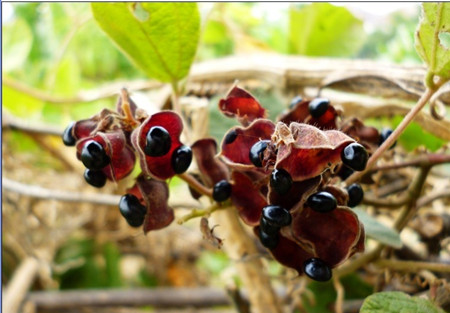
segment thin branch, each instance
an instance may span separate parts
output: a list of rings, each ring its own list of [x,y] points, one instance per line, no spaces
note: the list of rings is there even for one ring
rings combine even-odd
[[[35,303],[39,310],[52,310],[64,308],[84,307],[93,306],[97,307],[114,306],[139,306],[152,305],[160,307],[184,307],[188,306],[201,307],[205,307],[227,305],[231,304],[224,290],[216,288],[205,287],[201,288],[168,288],[146,289],[118,290],[60,291],[42,291],[30,293],[27,299]]]
[[[396,199],[384,199],[375,197],[371,197],[365,194],[362,203],[368,205],[386,208],[397,208],[402,206],[406,204],[409,200],[408,194],[404,194],[403,196]]]
[[[4,75],[2,78],[4,85],[22,93],[24,93],[32,97],[42,101],[57,104],[72,104],[90,102],[110,97],[117,96],[119,90],[124,86],[131,91],[142,90],[147,90],[159,88],[164,85],[162,83],[154,81],[125,81],[107,85],[107,86],[91,90],[79,92],[79,93],[71,97],[63,97],[51,95],[45,91],[26,85],[18,81]]]
[[[446,189],[448,190],[441,190],[436,192],[430,193],[425,196],[421,197],[417,202],[417,207],[422,207],[427,205],[438,199],[445,198],[449,198],[450,200],[450,190]]]
[[[120,200],[121,196],[101,193],[85,193],[69,191],[65,191],[43,188],[39,186],[25,184],[3,177],[2,180],[2,188],[9,191],[32,197],[47,200],[54,200],[66,202],[81,202],[88,203],[111,206],[117,206]],[[192,204],[186,203],[186,201],[175,201],[169,200],[169,205],[175,208],[179,207],[184,208],[189,208],[196,207]]]
[[[49,135],[62,136],[63,130],[58,127],[48,125],[38,124],[30,124],[26,121],[17,118],[7,113],[3,113],[2,126],[3,129],[10,129],[22,131],[28,133],[44,135]]]
[[[95,307],[99,309],[103,307],[136,306],[146,306],[150,305],[162,308],[167,307],[175,307],[182,308],[191,307],[202,308],[206,307],[229,306],[232,304],[224,289],[215,287],[179,288],[162,287],[155,289],[118,289],[114,290],[108,289],[98,290],[48,291],[33,291],[28,294],[27,300],[35,303],[39,311],[52,311],[64,309],[75,308]],[[277,292],[282,297],[285,293],[285,289],[281,289]],[[241,293],[244,299],[249,299],[245,290]]]
[[[224,208],[217,203],[214,203],[214,204],[207,208],[202,210],[195,209],[193,210],[188,214],[181,217],[177,220],[177,223],[181,225],[182,224],[190,220],[191,219],[199,217],[208,216],[215,211],[222,208]]]
[[[2,182],[2,188],[6,190],[29,196],[36,198],[50,200],[56,200],[66,202],[85,202],[104,205],[117,206],[120,200],[120,196],[116,195],[103,194],[99,193],[85,193],[70,191],[65,191],[48,189],[38,186],[25,184],[3,177]]]
[[[361,255],[345,265],[335,270],[335,276],[337,276],[342,277],[351,273],[352,273],[361,267],[379,258],[380,255],[385,245],[379,244],[371,251]]]
[[[345,290],[338,276],[334,276],[336,277],[333,277],[333,284],[337,294],[336,298],[335,307],[335,312],[338,313],[343,313],[343,305],[345,294]]]
[[[450,273],[450,264],[443,263],[427,262],[409,261],[386,259],[380,259],[376,261],[375,260],[374,264],[380,267],[384,268],[388,268],[394,270],[408,272],[417,272],[421,270],[427,270],[435,272],[446,273]]]
[[[192,188],[198,192],[203,195],[205,195],[211,198],[212,196],[212,190],[208,188],[207,188],[191,175],[188,173],[183,173],[178,175],[178,177],[185,181]]]
[[[17,269],[15,270],[14,275],[7,286],[7,290],[3,293],[2,304],[2,312],[14,313],[18,312],[19,308],[27,293],[30,287],[33,282],[38,270],[39,265],[38,260],[32,257],[28,257],[23,260]]]
[[[387,164],[379,166],[373,167],[370,172],[389,170],[407,167],[421,167],[425,166],[442,164],[446,163],[450,163],[450,154],[426,154],[418,157],[412,160],[394,164]]]
[[[420,196],[426,179],[431,168],[430,166],[420,168],[419,172],[416,176],[411,184],[411,188],[408,189],[407,193],[410,199],[407,205],[403,208],[394,224],[394,228],[399,231],[400,231],[406,226],[409,221],[414,215],[418,208],[416,204],[417,200]]]
[[[373,154],[369,159],[367,163],[365,171],[356,172],[346,179],[345,182],[348,186],[349,185],[360,180],[364,174],[370,171],[375,164],[378,159],[382,156],[385,151],[389,149],[403,132],[410,123],[422,109],[430,99],[436,91],[444,82],[441,79],[437,84],[435,89],[431,89],[427,88],[415,106],[411,109],[398,126],[393,132],[377,150]]]
[[[251,313],[282,313],[280,300],[277,296],[272,286],[261,259],[259,258],[249,258],[246,256],[257,255],[257,249],[253,240],[245,230],[238,216],[236,209],[232,207],[224,210],[217,211],[212,217],[215,223],[220,225],[218,231],[220,238],[225,238],[224,243],[224,248],[230,259],[237,260],[235,264],[243,285],[247,287],[248,297],[251,307]]]

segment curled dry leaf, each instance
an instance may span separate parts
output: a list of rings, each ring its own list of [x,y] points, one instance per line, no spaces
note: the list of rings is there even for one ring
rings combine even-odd
[[[310,125],[292,122],[289,126],[281,122],[277,125],[271,141],[275,142],[278,149],[277,160],[275,166],[277,168],[282,168],[288,171],[294,181],[299,181],[308,179],[319,175],[333,166],[341,162],[340,154],[343,148],[354,141],[352,138],[339,131],[334,130],[322,131],[315,127]]]
[[[218,237],[214,234],[214,229],[220,225],[216,225],[211,228],[209,226],[208,218],[202,217],[200,221],[200,229],[203,235],[203,238],[207,240],[211,244],[219,249],[222,247],[223,243],[223,239],[222,239]]]
[[[228,180],[229,176],[229,172],[227,166],[216,156],[217,152],[217,144],[215,140],[211,138],[207,138],[205,139],[197,140],[191,147],[195,159],[201,174],[202,178],[202,182],[208,187],[212,187],[216,183],[222,180]]]
[[[275,125],[270,120],[262,119],[256,120],[246,128],[240,127],[235,127],[229,130],[222,141],[221,147],[222,147],[220,155],[224,162],[231,168],[237,170],[251,170],[256,168],[250,160],[249,153],[252,146],[260,140],[270,139],[275,129]],[[234,138],[232,141],[228,138]]]
[[[221,99],[219,102],[219,108],[226,116],[231,117],[236,117],[240,123],[245,126],[253,121],[258,118],[265,118],[266,114],[266,111],[252,95],[248,92],[234,85],[228,93],[225,99]]]
[[[127,192],[136,196],[139,200],[147,209],[147,213],[145,216],[143,228],[145,233],[163,228],[169,225],[174,219],[174,213],[172,208],[168,205],[169,191],[166,182],[153,179],[148,179],[142,174],[137,177],[136,183],[133,187],[127,190]]]
[[[360,240],[362,233],[362,225],[359,221],[357,215],[348,208],[344,206],[338,206],[335,210],[325,213],[317,212],[307,207],[292,214],[292,227],[289,229],[283,229],[285,235],[289,237],[309,252],[325,261],[330,266],[335,267],[345,260],[351,255],[357,251],[362,251],[364,247]],[[291,229],[292,233],[287,232]]]
[[[236,171],[232,171],[232,188],[231,201],[238,211],[240,216],[246,224],[254,226],[259,224],[262,210],[268,203],[265,196],[261,191],[261,186],[259,186],[258,182],[253,179],[244,173]]]

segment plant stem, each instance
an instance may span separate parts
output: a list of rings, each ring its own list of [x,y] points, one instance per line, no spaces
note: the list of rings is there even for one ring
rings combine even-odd
[[[123,88],[122,87],[120,95],[122,102],[121,108],[125,115],[126,119],[127,122],[130,123],[132,127],[133,127],[139,124],[134,117],[132,111],[131,113],[131,109],[129,101],[129,95],[127,89]]]
[[[221,238],[224,238],[224,248],[228,255],[232,260],[236,260],[235,264],[244,287],[247,289],[252,313],[282,313],[281,305],[272,287],[268,276],[260,258],[252,257],[247,257],[259,254],[253,240],[245,230],[238,217],[236,209],[232,206],[216,212],[212,217],[216,223],[220,225],[218,229]]]
[[[389,149],[392,145],[398,138],[402,134],[405,129],[415,117],[422,109],[441,85],[444,83],[441,79],[436,85],[434,89],[427,88],[424,93],[413,108],[411,109],[398,126],[394,131],[385,141],[373,154],[369,159],[366,166],[365,170],[360,172],[356,172],[349,177],[345,180],[345,184],[349,185],[361,179],[364,174],[371,170],[371,169],[375,164],[378,159],[382,156],[385,151]]]
[[[29,289],[34,280],[39,268],[39,263],[37,259],[33,257],[28,257],[23,260],[17,269],[15,270],[14,275],[8,285],[6,290],[3,294],[2,305],[2,312],[14,313],[18,312],[19,308]]]
[[[203,185],[196,179],[191,175],[187,173],[183,173],[178,175],[177,176],[186,182],[192,188],[198,192],[211,198],[212,198],[212,190],[207,188]]]
[[[388,268],[394,270],[409,272],[417,272],[421,270],[429,270],[435,272],[450,273],[450,265],[443,263],[425,262],[411,261],[407,261],[387,259],[380,259],[373,263],[380,267],[384,268]]]
[[[177,220],[177,223],[181,225],[182,224],[193,218],[206,216],[217,210],[223,208],[220,206],[216,203],[215,203],[206,209],[200,210],[196,209],[192,210],[189,214],[183,216]]]

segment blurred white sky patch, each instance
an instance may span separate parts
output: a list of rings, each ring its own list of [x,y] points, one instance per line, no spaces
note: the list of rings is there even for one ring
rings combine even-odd
[[[345,7],[357,17],[364,21],[364,26],[367,32],[372,32],[377,28],[384,24],[383,22],[390,14],[398,11],[410,15],[417,14],[420,7],[420,2],[330,2],[332,5]],[[295,2],[277,2],[265,3],[261,2],[256,4],[252,9],[252,14],[258,18],[264,18],[268,20],[268,22],[279,22],[286,18],[289,7],[296,4]],[[307,4],[310,2],[305,2],[302,4]]]
[[[390,14],[396,11],[410,11],[411,9],[416,10],[421,4],[417,2],[358,2],[347,2],[343,3],[337,2],[329,2],[336,6],[343,6],[347,8],[352,11],[356,15],[362,13],[369,17],[370,15],[377,16],[385,16]]]
[[[395,12],[401,12],[406,15],[416,15],[420,8],[420,2],[343,2],[329,2],[336,6],[341,6],[345,7],[364,22],[364,27],[366,32],[370,33],[383,26],[386,18],[391,14]]]
[[[4,24],[11,20],[13,17],[13,11],[14,13],[13,7],[11,3],[7,3],[3,2],[1,4],[2,20],[2,24]]]

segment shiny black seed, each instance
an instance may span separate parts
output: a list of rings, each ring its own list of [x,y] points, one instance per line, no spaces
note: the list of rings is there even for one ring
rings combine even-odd
[[[226,136],[224,140],[225,144],[230,144],[235,141],[235,138],[236,140],[238,134],[237,134],[236,130],[233,130],[229,132],[228,133]]]
[[[126,220],[129,225],[133,227],[139,227],[143,225],[145,217],[143,216],[134,216],[133,218],[127,219]]]
[[[259,229],[259,235],[261,243],[267,248],[272,249],[274,249],[278,244],[279,240],[279,236],[278,232],[274,234],[269,234],[265,232],[260,228]]]
[[[102,145],[94,140],[89,140],[91,141],[86,142],[81,152],[81,160],[85,167],[89,169],[95,170],[99,170],[107,166],[110,162],[110,158],[106,153]]]
[[[349,195],[349,199],[347,205],[350,207],[354,207],[361,203],[361,200],[362,202],[364,196],[364,192],[362,188],[359,184],[354,183],[354,184],[351,185],[347,187],[347,191]]]
[[[270,180],[270,184],[271,186],[278,194],[283,195],[287,193],[290,189],[293,183],[292,179],[290,175],[286,170],[282,169],[274,169],[271,174]]]
[[[222,202],[228,199],[229,198],[231,194],[232,188],[231,184],[227,181],[226,180],[222,180],[220,181],[214,185],[213,190],[212,196],[214,200],[218,202]]]
[[[140,203],[139,199],[135,196],[131,194],[126,194],[121,197],[119,204],[119,209],[121,214],[127,221],[130,226],[137,227],[141,226],[143,224],[145,215],[147,210],[145,206]]]
[[[292,221],[292,218],[290,212],[284,208],[280,206],[276,205],[267,205],[269,206],[264,207],[262,211],[262,219],[264,219],[270,224],[277,227],[282,227],[290,225]]]
[[[188,146],[183,145],[176,149],[173,153],[171,159],[172,168],[176,174],[180,174],[186,171],[189,167],[191,163],[192,159],[192,151],[190,147]]]
[[[169,132],[164,128],[160,126],[151,127],[147,134],[146,139],[146,145],[144,149],[145,154],[152,157],[158,157],[163,156],[168,153],[171,147],[171,138]]]
[[[331,193],[323,191],[311,195],[307,200],[307,204],[312,210],[323,213],[329,212],[337,208],[337,200]]]
[[[95,187],[99,188],[103,187],[106,183],[107,178],[105,174],[102,172],[103,171],[86,169],[84,173],[84,177],[86,182],[91,185]]]
[[[275,235],[279,232],[280,228],[280,227],[275,226],[268,222],[265,218],[261,218],[260,221],[260,226],[259,224],[261,231],[262,231],[268,235]]]
[[[263,154],[265,150],[270,142],[269,140],[262,140],[257,142],[251,147],[251,148],[249,152],[249,157],[251,162],[257,167],[262,167],[262,164]]]
[[[391,129],[386,129],[388,128],[381,130],[379,141],[379,145],[382,145],[386,140],[393,132],[393,130]],[[397,142],[396,140],[391,146],[389,149],[391,149],[395,147]]]
[[[69,146],[75,146],[76,142],[76,138],[74,137],[72,133],[74,124],[76,123],[72,122],[71,122],[64,131],[62,137],[62,138],[64,145]]]
[[[341,155],[342,162],[347,166],[356,171],[363,171],[365,168],[369,157],[367,152],[365,148],[360,144],[356,143],[352,143],[347,146],[342,150]]]
[[[327,110],[330,103],[328,99],[324,98],[316,98],[312,100],[311,100],[308,107],[310,113],[312,117],[317,118],[321,117]]]
[[[298,96],[294,97],[291,101],[290,106],[289,104],[289,109],[293,109],[299,102],[303,101],[303,98],[301,96]]]
[[[338,175],[342,180],[346,180],[348,177],[354,173],[354,171],[350,168],[344,165],[343,164],[338,173]]]
[[[304,263],[304,271],[306,275],[312,279],[317,281],[324,282],[330,280],[332,276],[332,272],[330,267],[322,260],[318,258],[309,258],[311,259],[307,259]]]

